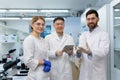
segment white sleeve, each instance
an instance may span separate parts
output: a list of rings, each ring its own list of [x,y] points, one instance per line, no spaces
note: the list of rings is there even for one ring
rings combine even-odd
[[[49,60],[50,59],[56,59],[57,57],[55,54],[56,50],[52,51],[51,49],[50,51],[50,44],[49,39],[49,35],[45,37],[47,47],[48,53]]]
[[[108,34],[105,34],[105,33],[100,37],[99,46],[97,46],[93,48],[91,48],[91,50],[93,58],[98,59],[100,59],[107,55],[109,51],[109,41]]]
[[[34,59],[34,53],[35,45],[33,41],[29,38],[30,39],[26,39],[23,44],[23,48],[24,52],[23,57],[25,65],[29,67],[30,69],[35,70],[37,68],[38,64],[38,60]]]
[[[71,36],[67,37],[69,38],[68,43],[68,45],[75,45],[73,38]]]
[[[79,36],[79,42],[78,47],[81,47],[85,49],[87,47],[86,44],[86,40],[85,33],[83,33],[83,34]],[[82,59],[83,54],[81,52],[81,54],[77,56],[77,50],[76,52],[76,56],[77,58]]]
[[[84,32],[81,36],[80,34],[79,40],[79,44],[78,47],[86,48],[86,38]]]

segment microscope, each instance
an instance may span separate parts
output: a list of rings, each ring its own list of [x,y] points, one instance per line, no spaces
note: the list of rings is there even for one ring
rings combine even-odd
[[[20,62],[20,59],[16,59],[15,61],[10,61],[4,64],[3,67],[4,70],[0,72],[0,80],[12,80],[12,76],[11,78],[9,78],[7,76],[8,73],[6,71],[16,65],[17,65],[18,62]]]
[[[2,58],[2,63],[5,63],[10,60],[8,59],[11,58],[10,54],[16,51],[16,49],[12,49],[8,51],[8,53],[3,55]]]

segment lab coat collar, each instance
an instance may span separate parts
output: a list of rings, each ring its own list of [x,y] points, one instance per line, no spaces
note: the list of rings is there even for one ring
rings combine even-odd
[[[54,34],[55,39],[60,40],[56,32],[52,33]],[[64,32],[63,31],[63,35],[62,39],[66,39],[66,36]]]
[[[91,32],[89,30],[89,33],[94,33],[95,32],[99,30],[101,28],[98,26]]]

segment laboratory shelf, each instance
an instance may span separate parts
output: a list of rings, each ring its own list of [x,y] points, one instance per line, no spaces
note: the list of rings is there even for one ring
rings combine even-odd
[[[117,24],[113,26],[116,28],[120,28],[120,24]]]

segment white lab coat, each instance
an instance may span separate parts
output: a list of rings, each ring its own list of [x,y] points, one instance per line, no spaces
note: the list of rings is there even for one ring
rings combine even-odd
[[[72,71],[71,66],[70,59],[68,55],[67,53],[66,55],[65,51],[61,57],[57,57],[55,54],[56,50],[62,50],[63,49],[65,45],[74,45],[74,43],[73,39],[70,35],[64,34],[63,35],[62,39],[58,39],[60,38],[58,37],[56,32],[54,33],[53,33],[49,35],[45,38],[48,43],[48,47],[50,52],[49,53],[49,59],[51,60],[52,64],[51,74],[50,74],[51,76],[50,80],[72,80]]]
[[[85,48],[86,47],[85,45],[86,43],[84,42],[87,42],[90,49],[92,53],[92,57],[87,55],[88,54],[83,54],[82,56],[82,60],[80,72],[80,76],[79,80],[106,80],[106,76],[107,70],[106,68],[107,64],[107,57],[109,50],[109,43],[108,34],[105,32],[99,27],[95,28],[92,32],[86,32],[81,35],[79,39],[79,44],[80,42],[79,46],[81,46]],[[83,40],[85,41],[82,41]]]
[[[41,39],[41,40],[34,37],[35,36],[29,35],[24,41],[23,45],[24,53],[23,57],[24,61],[24,62],[29,68],[28,77],[27,75],[27,80],[49,80],[49,73],[47,73],[43,72],[43,65],[39,66],[41,65],[38,65],[38,60],[43,59],[47,59],[47,50],[45,40]]]

